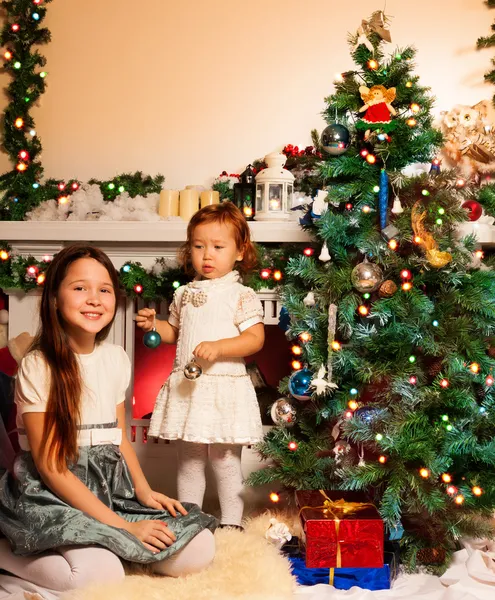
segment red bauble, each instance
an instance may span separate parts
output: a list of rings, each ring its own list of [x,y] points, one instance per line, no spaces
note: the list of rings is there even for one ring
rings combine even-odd
[[[477,221],[482,215],[483,209],[481,204],[474,200],[470,200],[463,203],[462,206],[468,213],[469,221]]]

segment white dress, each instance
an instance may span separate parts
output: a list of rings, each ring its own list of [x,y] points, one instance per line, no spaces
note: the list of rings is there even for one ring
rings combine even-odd
[[[157,437],[172,440],[178,439],[200,443],[230,443],[248,445],[262,440],[262,428],[260,412],[254,388],[242,358],[221,358],[213,362],[196,359],[203,369],[203,373],[198,379],[191,381],[184,376],[184,367],[193,358],[192,351],[201,342],[235,337],[253,325],[263,322],[263,309],[255,291],[241,284],[238,271],[233,271],[222,277],[215,279],[196,280],[176,290],[170,309],[169,323],[179,329],[174,367],[168,379],[158,394],[148,433],[151,437]]]

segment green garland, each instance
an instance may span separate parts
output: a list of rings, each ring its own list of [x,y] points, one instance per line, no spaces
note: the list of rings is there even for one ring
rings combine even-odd
[[[81,186],[81,182],[74,179],[67,181],[51,179],[41,183],[44,171],[40,158],[42,147],[41,140],[37,134],[31,110],[45,90],[47,73],[43,69],[47,59],[32,47],[51,42],[50,30],[42,26],[47,12],[47,4],[53,0],[4,0],[1,4],[7,15],[0,36],[0,42],[5,49],[3,70],[11,76],[12,80],[7,89],[9,102],[3,114],[3,146],[14,168],[0,177],[0,220],[23,220],[26,214],[44,201],[52,199],[62,201]],[[106,181],[91,179],[89,183],[98,184],[106,201],[113,200],[125,190],[132,197],[160,192],[165,178],[161,174],[154,177],[137,172],[133,174],[123,174]]]
[[[183,270],[175,266],[171,266],[164,258],[156,259],[154,266],[150,269],[146,269],[140,262],[127,261],[122,267],[119,273],[122,288],[127,297],[149,300],[171,300],[175,289],[188,282],[191,278],[185,274]],[[52,258],[48,255],[43,260],[39,260],[31,255],[25,256],[14,254],[11,247],[7,242],[0,242],[0,289],[17,289],[26,292],[36,289],[43,285],[46,270]],[[284,282],[286,265],[291,257],[302,254],[303,244],[286,244],[275,247],[257,245],[260,264],[260,268],[251,275],[245,283],[256,290],[267,289],[275,289]]]

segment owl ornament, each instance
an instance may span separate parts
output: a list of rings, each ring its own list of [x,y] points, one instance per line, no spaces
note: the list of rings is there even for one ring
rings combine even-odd
[[[356,128],[365,131],[364,140],[368,139],[372,130],[379,130],[386,133],[393,131],[398,124],[391,119],[397,114],[392,104],[396,97],[396,88],[391,88],[387,89],[382,85],[375,85],[370,88],[363,86],[358,87],[362,99],[365,104],[359,109],[359,113],[365,111],[365,113],[361,120],[357,122]]]
[[[449,111],[441,112],[440,128],[444,136],[445,144],[442,150],[442,159],[448,168],[457,168],[464,178],[474,180],[477,184],[485,175],[495,174],[495,112],[490,102],[486,100],[480,102],[473,106],[456,105]]]

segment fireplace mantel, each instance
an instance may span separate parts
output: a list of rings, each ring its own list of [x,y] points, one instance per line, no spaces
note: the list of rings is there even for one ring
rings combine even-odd
[[[65,242],[84,241],[96,243],[128,243],[176,245],[185,241],[187,223],[179,219],[174,220],[149,222],[133,221],[39,221],[5,222],[0,223],[1,234],[0,238],[12,244],[19,241],[23,247],[26,242]],[[249,223],[253,240],[260,243],[295,242],[305,242],[310,239],[309,234],[301,229],[300,225],[296,221],[279,222],[257,221]]]

